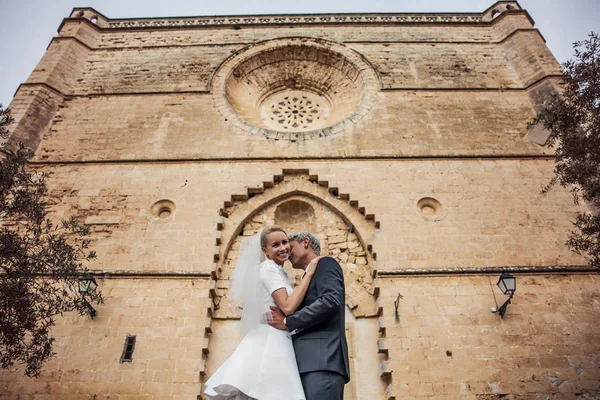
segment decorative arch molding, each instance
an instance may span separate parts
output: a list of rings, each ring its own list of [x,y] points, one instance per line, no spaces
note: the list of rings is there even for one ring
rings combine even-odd
[[[341,193],[337,187],[330,187],[328,181],[322,180],[316,175],[311,175],[308,169],[284,169],[281,174],[273,176],[272,181],[268,181],[257,187],[249,187],[246,193],[233,195],[229,201],[225,201],[220,211],[221,217],[217,225],[216,250],[214,256],[215,263],[213,275],[216,290],[225,286],[219,284],[220,279],[227,280],[227,276],[222,273],[229,253],[235,245],[247,224],[252,223],[253,219],[267,209],[288,200],[305,200],[322,206],[334,214],[349,227],[348,236],[353,238],[355,247],[359,243],[364,252],[358,248],[363,266],[340,262],[344,270],[346,282],[346,303],[356,318],[379,316],[379,310],[376,304],[377,291],[374,281],[376,274],[376,254],[373,250],[371,241],[380,225],[373,214],[367,213],[357,200],[351,200],[349,194]],[[328,248],[337,251],[334,245],[328,243]],[[225,319],[231,317],[222,315]]]
[[[217,246],[224,242],[223,238],[229,238],[225,246],[220,246],[218,259],[228,252],[235,237],[240,231],[245,223],[268,206],[289,197],[301,195],[311,198],[329,208],[354,227],[359,238],[376,260],[376,254],[372,250],[370,238],[360,234],[362,232],[374,234],[380,226],[380,222],[375,219],[375,215],[367,213],[364,207],[360,206],[358,200],[351,200],[349,194],[340,193],[338,187],[329,187],[329,181],[319,180],[318,175],[311,175],[308,169],[284,169],[281,174],[273,176],[273,180],[263,182],[262,187],[248,187],[246,194],[233,194],[230,201],[225,201],[219,212],[221,217],[216,230],[220,232]],[[302,177],[306,179],[285,179],[292,177]]]
[[[208,339],[202,350],[204,355],[200,373],[203,385],[209,373],[207,366],[210,357],[211,337],[213,330],[213,320],[224,320],[240,318],[232,313],[231,306],[224,297],[228,288],[228,280],[221,278],[220,271],[227,259],[229,253],[244,233],[243,229],[247,224],[251,224],[253,218],[271,207],[292,201],[305,202],[309,201],[328,209],[348,225],[364,249],[367,256],[369,271],[367,282],[361,281],[361,277],[344,267],[346,290],[346,304],[356,318],[377,317],[377,323],[379,338],[377,342],[377,353],[385,355],[379,366],[379,375],[387,387],[385,397],[389,400],[396,399],[392,383],[392,370],[388,358],[388,344],[386,340],[386,326],[379,297],[380,292],[377,280],[376,255],[370,243],[380,226],[379,221],[347,193],[340,192],[339,188],[330,186],[328,180],[322,180],[307,169],[283,169],[281,174],[274,175],[272,179],[257,186],[248,187],[245,193],[231,195],[230,200],[224,202],[217,225],[215,244],[214,266],[209,294],[213,303],[207,308],[207,323],[206,332]],[[274,208],[276,216],[278,208]]]

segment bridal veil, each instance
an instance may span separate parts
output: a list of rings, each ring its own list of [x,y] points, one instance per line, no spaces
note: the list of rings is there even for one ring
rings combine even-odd
[[[238,307],[242,309],[241,318],[241,330],[244,335],[257,326],[261,322],[262,314],[264,313],[262,301],[260,293],[260,263],[266,259],[261,249],[260,236],[260,232],[252,236],[244,238],[241,244],[236,265],[231,278],[231,282],[228,297],[232,302],[232,308],[233,312]]]

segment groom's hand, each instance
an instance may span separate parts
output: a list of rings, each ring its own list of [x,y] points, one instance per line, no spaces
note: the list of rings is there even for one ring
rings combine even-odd
[[[271,305],[270,310],[271,308],[272,321],[269,321],[268,324],[273,327],[280,330],[287,330],[287,328],[284,323],[284,320],[285,316],[279,308],[273,307]]]

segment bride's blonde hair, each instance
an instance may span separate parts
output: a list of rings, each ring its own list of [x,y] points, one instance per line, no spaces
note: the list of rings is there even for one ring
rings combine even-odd
[[[277,225],[269,225],[271,226],[266,226],[261,232],[260,239],[260,243],[262,248],[266,248],[267,245],[266,240],[267,235],[274,232],[281,232],[287,235],[286,231],[281,227]]]

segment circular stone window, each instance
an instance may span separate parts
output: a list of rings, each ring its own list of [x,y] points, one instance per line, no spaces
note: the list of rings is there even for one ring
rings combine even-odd
[[[151,206],[151,212],[154,217],[161,219],[166,219],[170,217],[175,210],[175,205],[172,201],[168,200],[159,200]]]
[[[227,60],[215,75],[212,82],[213,97],[217,107],[227,120],[242,129],[272,138],[294,140],[320,137],[340,132],[349,123],[356,123],[371,109],[379,84],[376,74],[360,55],[344,46],[326,41],[303,38],[289,38],[274,40],[255,45]]]
[[[426,197],[419,200],[417,204],[418,209],[419,209],[421,214],[425,219],[437,221],[443,218],[443,211],[440,201],[430,197]]]
[[[332,106],[325,98],[306,91],[294,90],[291,90],[278,93],[268,97],[261,107],[261,118],[265,125],[271,129],[287,132],[303,132],[313,130],[323,124],[326,124],[331,112]]]

